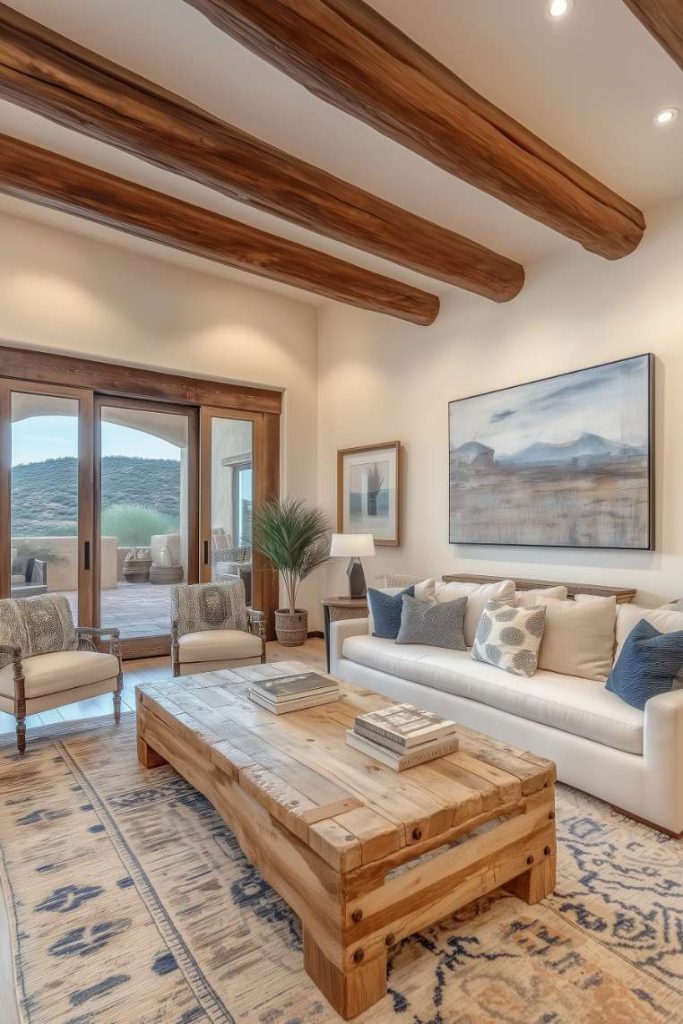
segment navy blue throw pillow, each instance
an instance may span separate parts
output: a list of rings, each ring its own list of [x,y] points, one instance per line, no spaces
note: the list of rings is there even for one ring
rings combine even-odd
[[[661,633],[643,618],[632,630],[606,683],[606,688],[634,707],[643,710],[648,699],[659,694],[672,690],[674,677],[683,665],[683,631]]]
[[[414,584],[395,595],[388,594],[382,591],[371,588],[367,591],[374,623],[373,636],[387,639],[396,640],[400,628],[402,608],[402,599],[404,594],[414,597]]]

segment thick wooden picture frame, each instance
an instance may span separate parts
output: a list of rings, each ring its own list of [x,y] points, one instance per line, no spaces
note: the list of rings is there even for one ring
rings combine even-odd
[[[400,441],[392,441],[376,444],[359,446],[338,450],[337,455],[337,532],[373,533],[375,546],[400,546],[400,538],[403,476],[402,461],[402,449]],[[378,452],[387,453],[394,461],[395,497],[393,503],[393,515],[388,517],[391,521],[390,536],[377,536],[373,530],[371,521],[376,512],[371,515],[365,514],[362,523],[354,524],[350,523],[349,510],[345,493],[345,470],[346,460],[365,455],[369,457]],[[390,495],[389,500],[390,511],[392,507]]]

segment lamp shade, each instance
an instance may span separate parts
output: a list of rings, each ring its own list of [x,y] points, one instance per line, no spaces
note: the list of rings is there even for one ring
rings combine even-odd
[[[331,557],[344,557],[349,558],[374,556],[375,552],[374,539],[372,534],[346,534],[334,533],[332,536],[330,554]]]

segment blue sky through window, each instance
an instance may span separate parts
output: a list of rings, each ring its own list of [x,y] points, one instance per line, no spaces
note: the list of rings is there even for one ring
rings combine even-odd
[[[15,422],[12,426],[12,466],[42,461],[53,458],[78,455],[77,422],[76,417],[56,416],[37,416]],[[145,458],[174,459],[179,461],[181,448],[140,430],[109,423],[102,423],[102,456],[121,455]]]

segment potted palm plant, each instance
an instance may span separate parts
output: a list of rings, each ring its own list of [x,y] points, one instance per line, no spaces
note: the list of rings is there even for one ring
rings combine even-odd
[[[328,524],[322,511],[298,498],[271,499],[257,507],[254,516],[254,548],[267,558],[273,568],[282,578],[287,596],[288,607],[275,611],[275,628],[278,641],[285,646],[299,646],[305,642],[308,632],[308,611],[297,608],[296,599],[300,583],[329,558]]]

